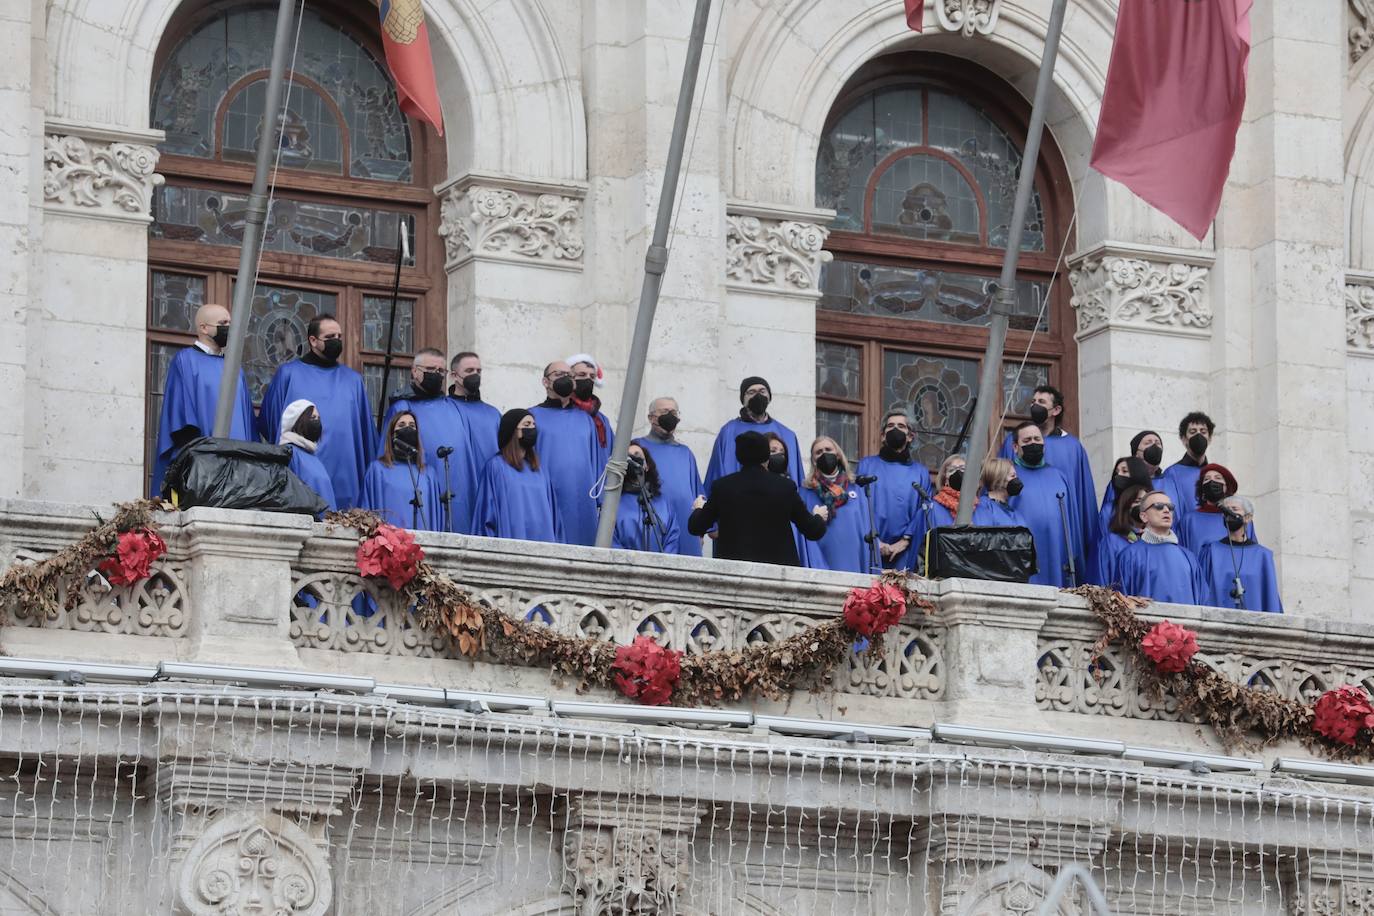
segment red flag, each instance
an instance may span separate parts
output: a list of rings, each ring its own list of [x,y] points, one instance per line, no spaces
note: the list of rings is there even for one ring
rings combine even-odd
[[[428,122],[434,126],[439,135],[443,136],[443,121],[427,30],[421,0],[380,0],[379,8],[384,49],[387,65],[395,82],[401,110],[411,116]]]
[[[1201,240],[1216,216],[1231,163],[1246,96],[1246,80],[1250,42],[1250,0],[1121,0],[1106,84],[1091,161],[1093,168],[1122,183]]]
[[[907,23],[909,28],[918,32],[922,32],[923,22],[923,18],[924,0],[905,0],[905,12]]]

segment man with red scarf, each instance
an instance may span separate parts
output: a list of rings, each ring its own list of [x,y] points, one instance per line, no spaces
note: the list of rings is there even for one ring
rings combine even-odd
[[[530,408],[539,430],[539,459],[552,480],[559,515],[566,543],[592,546],[595,542],[598,517],[598,500],[590,494],[604,470],[613,440],[610,424],[601,416],[601,424],[575,402],[577,387],[571,367],[566,361],[555,361],[544,367],[543,382],[547,397],[543,402]]]
[[[599,463],[603,468],[609,459],[613,447],[614,435],[610,421],[601,410],[601,400],[592,389],[601,387],[604,383],[604,376],[597,362],[591,354],[579,353],[567,357],[566,362],[570,367],[574,384],[572,403],[591,417],[595,428]]]

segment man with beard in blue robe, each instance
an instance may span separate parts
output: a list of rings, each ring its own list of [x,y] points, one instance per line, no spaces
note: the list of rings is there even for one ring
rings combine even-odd
[[[306,399],[300,399],[292,402],[284,409],[279,424],[279,433],[276,444],[291,447],[289,469],[326,502],[326,511],[338,510],[337,501],[328,472],[315,453],[322,436],[322,422],[316,406]]]
[[[672,509],[676,530],[676,553],[686,556],[701,556],[702,550],[701,540],[686,531],[686,519],[690,517],[693,503],[704,491],[696,459],[690,448],[676,439],[673,433],[681,420],[677,400],[665,397],[655,399],[650,405],[648,413],[650,427],[648,435],[632,441],[652,457],[658,473],[662,497]]]
[[[911,452],[913,437],[910,420],[905,410],[888,410],[882,421],[883,442],[877,455],[868,456],[858,461],[857,477],[872,476],[877,478],[870,489],[876,529],[879,537],[880,557],[885,569],[908,566],[906,552],[912,547],[907,535],[914,529],[915,517],[923,498],[932,498],[929,470],[919,461],[913,459]]]
[[[541,464],[552,480],[562,526],[565,543],[592,546],[595,542],[598,519],[598,500],[591,494],[606,466],[600,456],[608,452],[599,444],[598,430],[592,416],[572,402],[575,388],[572,370],[566,361],[549,362],[541,379],[547,395],[545,401],[529,409],[539,429],[539,453]]]
[[[1218,607],[1277,613],[1283,613],[1283,608],[1278,589],[1276,570],[1272,552],[1255,541],[1252,535],[1254,507],[1248,498],[1233,495],[1222,500],[1221,509],[1225,519],[1226,535],[1223,539],[1209,541],[1201,546],[1199,562],[1204,591],[1199,602]]]
[[[1038,571],[1029,581],[1033,584],[1044,584],[1065,587],[1070,581],[1069,559],[1073,561],[1074,584],[1081,584],[1087,572],[1085,541],[1081,520],[1074,512],[1070,483],[1060,469],[1047,462],[1041,428],[1033,422],[1025,422],[1015,428],[1014,464],[1023,488],[1019,495],[1009,500],[1009,505],[1024,518],[1033,535],[1036,551]],[[1094,516],[1090,524],[1097,525]]]
[[[193,345],[178,351],[171,361],[164,384],[157,439],[150,484],[150,495],[160,496],[166,471],[179,447],[197,437],[212,435],[220,385],[224,367],[223,348],[228,342],[231,315],[221,304],[201,305],[195,316],[197,338]],[[254,436],[253,403],[241,368],[228,438],[252,441]]]
[[[358,505],[362,477],[378,451],[372,415],[363,378],[357,371],[339,362],[344,346],[341,324],[330,314],[318,314],[307,325],[307,351],[299,358],[278,367],[264,395],[259,413],[258,428],[263,441],[277,442],[279,421],[286,406],[296,400],[309,400],[318,410],[324,433],[315,453],[329,474],[339,509],[348,509]]]
[[[777,434],[784,442],[788,457],[788,475],[798,487],[805,477],[796,434],[783,424],[769,416],[768,410],[772,397],[770,384],[760,376],[744,378],[739,387],[740,400],[743,406],[738,417],[724,424],[717,435],[708,465],[704,486],[708,496],[715,481],[741,469],[735,454],[735,439],[744,432],[755,432],[765,435],[770,432]]]
[[[1172,529],[1175,511],[1170,494],[1160,490],[1153,490],[1146,494],[1139,513],[1145,526],[1138,540],[1125,547],[1118,556],[1116,572],[1124,594],[1145,597],[1160,602],[1184,604],[1199,604],[1204,591],[1199,565],[1192,552],[1181,546]]]
[[[402,412],[411,412],[418,422],[424,448],[423,463],[441,487],[440,503],[433,508],[437,529],[466,535],[470,532],[476,496],[478,473],[472,435],[467,421],[443,388],[446,372],[444,354],[435,348],[423,348],[415,354],[411,369],[411,390],[392,399],[388,412],[388,419]]]
[[[1187,414],[1179,424],[1179,438],[1185,449],[1184,457],[1164,471],[1164,475],[1174,486],[1177,493],[1186,501],[1178,507],[1178,516],[1174,527],[1182,537],[1182,523],[1198,508],[1195,500],[1188,498],[1195,494],[1202,467],[1208,464],[1207,454],[1215,429],[1215,424],[1208,415],[1199,411],[1194,411]]]
[[[481,397],[482,365],[479,355],[469,350],[456,355],[450,363],[450,374],[452,381],[448,391],[453,404],[467,421],[473,442],[473,454],[475,467],[480,471],[488,459],[499,452],[498,440],[499,426],[502,414],[497,408],[485,402]]]

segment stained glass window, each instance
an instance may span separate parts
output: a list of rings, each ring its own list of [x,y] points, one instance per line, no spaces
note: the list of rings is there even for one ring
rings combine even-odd
[[[822,409],[817,412],[817,436],[830,436],[837,442],[853,466],[860,456],[859,414]],[[809,467],[810,455],[805,450],[809,444],[802,444],[803,454],[801,458],[803,468]]]
[[[206,303],[206,281],[204,277],[164,271],[153,271],[151,281],[151,307],[149,319],[150,327],[162,330],[196,333],[194,318],[197,310]]]
[[[820,308],[825,311],[987,327],[997,286],[996,277],[947,270],[885,265],[841,258],[822,266]],[[1011,329],[1048,331],[1050,327],[1049,311],[1044,305],[1049,286],[1043,282],[1024,280],[1018,282],[1017,308],[1009,322]]]
[[[337,296],[329,293],[274,285],[259,284],[255,289],[247,338],[243,358],[243,367],[254,402],[258,403],[278,366],[304,353],[307,348],[307,326],[311,318],[320,313],[337,314]]]
[[[859,401],[863,398],[860,369],[861,352],[860,347],[818,340],[816,360],[817,376],[816,390],[819,395],[855,401]]]

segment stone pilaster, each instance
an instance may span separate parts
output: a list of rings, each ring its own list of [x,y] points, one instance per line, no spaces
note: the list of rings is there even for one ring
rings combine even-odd
[[[572,801],[563,836],[564,884],[577,903],[577,913],[589,916],[642,913],[674,913],[679,911],[679,895],[687,888],[691,861],[691,836],[704,812],[698,807],[665,800],[637,805],[630,811],[616,800],[584,795]]]
[[[1352,539],[1351,594],[1356,595],[1370,594],[1374,587],[1374,493],[1369,492],[1368,481],[1374,480],[1374,428],[1360,421],[1360,416],[1367,416],[1374,404],[1374,271],[1347,271],[1345,293],[1348,398],[1350,414],[1349,437],[1349,475]]]

